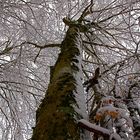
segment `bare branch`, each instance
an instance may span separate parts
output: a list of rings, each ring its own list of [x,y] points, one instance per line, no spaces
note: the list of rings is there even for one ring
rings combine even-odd
[[[43,46],[41,46],[35,43],[31,42],[24,42],[24,44],[29,44],[33,45],[37,48],[43,49],[48,48],[61,47],[61,44],[47,44]]]

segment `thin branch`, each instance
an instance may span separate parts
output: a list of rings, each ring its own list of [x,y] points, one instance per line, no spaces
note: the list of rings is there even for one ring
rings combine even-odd
[[[22,44],[29,44],[33,45],[37,48],[43,49],[48,48],[61,47],[61,44],[47,44],[42,46],[32,42],[25,42]]]

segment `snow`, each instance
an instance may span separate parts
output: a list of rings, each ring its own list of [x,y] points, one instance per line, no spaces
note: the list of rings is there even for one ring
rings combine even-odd
[[[111,139],[115,138],[115,140],[121,140],[121,138],[117,133],[113,133],[110,135],[110,139],[108,140],[113,140]]]
[[[75,74],[76,84],[76,92],[74,93],[76,101],[77,101],[78,107],[79,108],[75,108],[77,112],[83,116],[83,118],[87,119],[88,118],[86,110],[86,102],[84,93],[84,89],[82,84],[82,80],[83,74],[82,76],[82,71],[80,59],[82,58],[78,57],[75,59],[78,59],[79,63],[78,65],[77,63],[79,70],[79,72]]]
[[[89,129],[93,130],[92,133],[95,129],[95,131],[103,132],[102,133],[107,135],[111,138],[109,139],[112,140],[114,138],[116,140],[121,140],[121,138],[117,133],[113,133],[109,130],[105,128],[99,126],[91,123],[86,120],[82,119],[78,121],[78,122],[83,124],[89,128]]]
[[[113,118],[121,118],[125,119],[128,126],[133,128],[133,123],[131,119],[130,120],[128,112],[124,109],[118,108],[113,106],[113,101],[115,101],[115,98],[110,96],[106,97],[103,97],[102,100],[102,107],[99,108],[96,114],[101,116],[106,115],[108,115]]]
[[[80,54],[79,56],[75,56],[75,59],[79,60],[77,62],[79,63],[74,62],[70,65],[74,65],[73,64],[77,66],[79,69],[79,71],[75,73],[73,73],[76,81],[76,89],[73,94],[75,95],[75,99],[77,103],[78,106],[74,105],[73,106],[76,112],[82,116],[82,118],[87,119],[88,119],[88,115],[86,111],[86,101],[84,93],[84,89],[82,84],[83,80],[82,82],[83,78],[82,69],[82,59]],[[91,140],[91,137],[88,131],[85,130],[83,133],[81,133],[80,139],[83,140]],[[76,45],[76,46],[79,50],[80,51],[81,51],[81,47],[80,49],[81,45],[80,36],[77,38]],[[78,121],[79,119],[79,117],[78,119],[76,115],[75,117]]]
[[[82,83],[83,76],[82,71],[82,60],[81,55],[77,55],[76,57],[75,55],[75,59],[79,60],[77,62],[79,63],[73,62],[74,66],[75,64],[79,69],[79,71],[75,73],[74,72],[74,76],[76,80],[76,91],[74,93],[76,101],[77,101],[78,107],[75,106],[75,110],[81,115],[82,115],[83,118],[87,119],[88,117],[86,110],[86,102],[84,93],[84,89]],[[80,34],[77,38],[76,42],[75,43],[77,48],[79,49],[80,53],[81,54],[82,54],[81,51],[81,43]]]
[[[103,132],[105,134],[110,135],[110,131],[107,129],[93,124],[87,121],[87,120],[82,119],[77,122],[80,122],[84,124],[90,128],[92,129],[96,129],[95,130]]]

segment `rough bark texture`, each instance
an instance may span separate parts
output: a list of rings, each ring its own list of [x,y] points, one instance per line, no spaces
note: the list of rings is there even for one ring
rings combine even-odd
[[[46,95],[37,111],[36,120],[36,126],[33,131],[33,133],[32,140],[79,140],[80,138],[80,131],[78,127],[77,128],[77,123],[75,119],[75,116],[81,118],[82,118],[75,110],[72,106],[72,105],[77,106],[77,103],[75,99],[74,93],[76,90],[76,80],[74,76],[75,74],[79,72],[78,64],[79,62],[77,58],[80,54],[80,52],[77,46],[79,38],[78,28],[74,27],[71,27],[67,32],[66,36],[62,44],[61,48],[61,52],[55,65],[51,70],[51,77],[49,86]]]

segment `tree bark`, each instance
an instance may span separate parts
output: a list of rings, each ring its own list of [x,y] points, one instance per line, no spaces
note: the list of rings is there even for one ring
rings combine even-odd
[[[44,98],[36,113],[36,125],[33,131],[33,133],[32,140],[80,140],[80,130],[77,125],[77,119],[83,118],[83,116],[79,111],[80,105],[78,97],[81,96],[85,96],[83,95],[84,91],[79,88],[80,92],[76,89],[79,85],[83,90],[82,83],[82,77],[78,77],[80,76],[81,68],[80,51],[81,41],[79,33],[79,29],[76,27],[70,27],[67,32],[64,40],[61,45],[61,53],[60,53],[57,61],[54,67],[51,68],[50,85],[49,83],[48,89]]]

